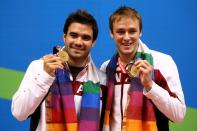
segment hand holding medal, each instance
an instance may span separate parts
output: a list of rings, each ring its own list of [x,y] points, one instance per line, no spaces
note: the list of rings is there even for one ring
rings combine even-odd
[[[69,57],[64,47],[62,48],[58,47],[54,47],[53,51],[53,55],[50,54],[43,56],[42,60],[44,61],[44,69],[49,75],[54,76],[55,76],[55,71],[58,69],[62,69],[64,68],[64,64],[68,61]]]
[[[134,62],[130,62],[132,63],[127,64],[126,69],[127,74],[132,78],[137,77],[139,75],[139,71],[135,65],[134,66]]]
[[[63,49],[59,49],[58,53],[57,51],[57,56],[60,57],[63,62],[63,63],[67,62],[69,58],[68,54],[65,50],[65,47],[61,48]]]
[[[147,91],[151,89],[153,83],[152,82],[152,73],[155,73],[152,71],[154,71],[151,64],[146,60],[139,60],[135,61],[135,64],[134,64],[138,71],[138,74],[141,81],[141,83]]]
[[[139,71],[135,64],[134,65],[134,61],[132,61],[129,63],[124,67],[120,59],[120,56],[118,59],[118,63],[120,68],[123,73],[127,73],[131,78],[134,78],[138,76],[139,75]]]

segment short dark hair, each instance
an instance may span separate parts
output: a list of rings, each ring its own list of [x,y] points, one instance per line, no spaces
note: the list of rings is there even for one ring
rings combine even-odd
[[[95,41],[98,35],[98,28],[97,23],[94,17],[86,11],[84,10],[77,10],[77,11],[70,14],[66,20],[64,25],[64,29],[63,30],[64,34],[67,34],[68,29],[71,24],[77,22],[75,23],[85,24],[91,26],[93,31],[93,41]]]
[[[126,17],[134,19],[137,19],[139,22],[140,33],[142,30],[142,19],[139,13],[134,9],[130,7],[126,6],[122,6],[116,10],[109,18],[109,27],[112,33],[113,31],[113,23],[117,20],[121,19],[121,17]]]

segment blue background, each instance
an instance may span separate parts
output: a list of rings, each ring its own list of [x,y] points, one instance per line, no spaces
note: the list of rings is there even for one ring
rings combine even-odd
[[[138,10],[142,17],[143,21],[143,27],[142,40],[151,48],[171,55],[175,61],[178,67],[185,97],[186,103],[188,107],[197,108],[197,100],[195,88],[196,84],[196,76],[197,72],[196,69],[197,65],[195,61],[197,56],[196,54],[197,20],[196,9],[197,2],[194,0],[149,0],[87,0],[85,1],[79,0],[16,0],[18,1],[11,0],[1,0],[0,3],[0,67],[11,69],[24,72],[31,61],[39,58],[46,54],[51,53],[53,45],[63,45],[63,27],[65,19],[69,14],[77,9],[85,9],[95,16],[99,26],[99,35],[95,46],[91,52],[96,65],[99,67],[103,62],[111,57],[115,50],[113,40],[110,38],[108,24],[108,18],[114,10],[118,8],[121,5],[125,5],[133,7]],[[4,113],[4,109],[6,110],[10,109],[10,101],[0,101],[0,104],[6,102],[7,107],[3,107],[3,111],[0,112],[0,118],[2,115],[10,116],[10,113]]]

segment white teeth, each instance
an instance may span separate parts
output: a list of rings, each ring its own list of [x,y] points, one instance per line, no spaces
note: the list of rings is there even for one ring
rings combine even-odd
[[[131,45],[133,43],[129,42],[126,42],[121,44],[125,45]]]

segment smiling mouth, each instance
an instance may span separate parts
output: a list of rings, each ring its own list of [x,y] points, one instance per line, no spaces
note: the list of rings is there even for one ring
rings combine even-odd
[[[76,50],[81,51],[85,50],[85,47],[81,46],[71,46],[72,49]]]
[[[122,44],[122,45],[127,46],[133,45],[132,44],[132,42],[125,42],[123,43]]]
[[[82,48],[72,47],[71,49],[74,53],[79,54],[84,53],[84,50],[86,49]]]
[[[76,50],[81,50],[79,51],[83,50],[83,48],[73,47],[72,48]]]

